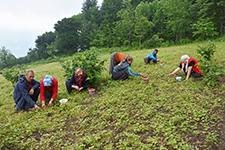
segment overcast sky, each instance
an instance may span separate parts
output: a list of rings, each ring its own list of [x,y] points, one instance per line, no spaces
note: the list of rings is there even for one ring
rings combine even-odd
[[[4,46],[8,49],[17,57],[25,56],[29,48],[33,48],[35,46],[34,42],[38,35],[40,35],[45,32],[50,31],[54,31],[54,24],[58,21],[66,17],[70,17],[75,14],[77,14],[81,12],[82,5],[85,0],[0,0],[0,47]],[[98,5],[100,6],[103,0],[98,0]]]

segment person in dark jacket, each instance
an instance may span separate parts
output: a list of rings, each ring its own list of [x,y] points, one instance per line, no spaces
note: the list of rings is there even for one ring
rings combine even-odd
[[[126,54],[121,52],[116,52],[112,53],[110,57],[109,68],[109,74],[112,74],[113,68],[121,62],[125,60],[126,56]]]
[[[124,61],[115,66],[112,73],[112,79],[115,80],[124,80],[129,78],[129,76],[135,76],[133,77],[141,76],[143,80],[148,80],[148,78],[142,73],[138,73],[132,72],[131,65],[133,61],[133,58],[129,56],[127,56]]]
[[[84,70],[80,68],[77,68],[71,78],[66,81],[66,88],[68,93],[70,94],[73,89],[79,91],[81,91],[88,88],[87,79],[87,78],[86,74]]]
[[[39,109],[39,106],[35,103],[37,102],[40,91],[40,85],[38,81],[34,80],[34,74],[33,70],[28,70],[25,76],[23,75],[20,76],[18,81],[16,84],[14,91],[14,99],[16,106],[16,110],[17,112],[25,110],[34,109]]]

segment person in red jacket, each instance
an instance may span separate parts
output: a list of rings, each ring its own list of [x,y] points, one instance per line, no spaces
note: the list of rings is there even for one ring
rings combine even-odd
[[[188,80],[190,76],[195,78],[199,78],[202,77],[202,73],[199,67],[198,66],[198,62],[195,58],[191,57],[190,57],[187,55],[183,55],[182,57],[181,55],[181,60],[178,68],[176,69],[171,73],[170,72],[170,76],[175,76],[181,69],[186,75],[186,80]]]
[[[44,109],[46,108],[46,104],[45,103],[47,102],[49,107],[52,106],[53,101],[57,98],[58,90],[58,82],[56,78],[52,76],[48,75],[46,75],[40,82],[40,99],[42,104],[42,108]]]

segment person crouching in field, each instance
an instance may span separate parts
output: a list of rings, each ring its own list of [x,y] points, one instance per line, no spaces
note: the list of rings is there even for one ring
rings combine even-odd
[[[113,53],[112,53],[110,57],[109,68],[109,74],[112,74],[113,68],[121,62],[125,60],[126,54],[121,52],[115,52]]]
[[[83,91],[81,90],[87,89],[88,86],[87,82],[87,78],[86,74],[84,70],[80,68],[77,68],[71,78],[66,81],[66,88],[68,93],[70,94],[73,89],[79,91]]]
[[[129,56],[127,56],[124,61],[121,62],[113,68],[112,75],[112,79],[115,80],[124,80],[129,78],[129,76],[133,76],[135,77],[140,76],[144,79],[147,80],[148,78],[142,73],[138,73],[132,72],[131,67],[132,61],[133,63],[133,58]]]
[[[28,70],[25,76],[23,75],[20,76],[18,81],[16,84],[14,91],[14,100],[16,104],[16,110],[17,112],[25,110],[36,109],[40,109],[38,105],[35,103],[37,102],[40,90],[40,85],[38,81],[34,80],[34,71],[32,70]]]
[[[202,73],[198,66],[198,62],[195,58],[191,57],[190,57],[187,55],[183,55],[180,60],[181,60],[178,68],[173,71],[173,72],[168,75],[173,76],[175,76],[181,69],[186,75],[186,80],[188,80],[190,76],[195,78],[199,78],[202,77]]]
[[[156,49],[151,53],[147,54],[145,58],[144,59],[145,64],[149,64],[152,60],[153,63],[161,62],[160,61],[157,57],[158,49]]]
[[[54,100],[56,100],[58,92],[58,82],[56,78],[52,76],[48,75],[46,75],[40,82],[40,100],[42,104],[42,108],[45,109],[46,109],[46,103],[48,103],[48,107],[52,106]]]

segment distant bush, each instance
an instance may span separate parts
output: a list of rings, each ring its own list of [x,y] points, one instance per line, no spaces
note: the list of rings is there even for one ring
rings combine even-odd
[[[153,35],[151,39],[148,40],[143,43],[143,46],[146,48],[160,47],[162,45],[163,39],[161,38],[157,35]]]
[[[25,74],[25,68],[22,66],[16,66],[11,68],[5,69],[2,71],[2,76],[3,74],[4,78],[11,82],[13,86],[15,85],[18,80],[19,75],[21,74]]]
[[[91,86],[95,86],[99,84],[101,77],[101,72],[103,71],[104,67],[103,68],[104,62],[105,61],[100,61],[97,56],[97,53],[93,51],[86,51],[84,52],[76,53],[66,61],[61,63],[65,71],[65,75],[68,79],[73,74],[75,69],[79,67],[85,70],[88,78],[87,78]]]
[[[215,52],[215,48],[216,48],[214,43],[209,43],[208,45],[204,46],[199,46],[199,49],[197,51],[200,56],[201,56],[200,61],[201,68],[203,72],[204,76],[203,81],[209,86],[216,86],[218,84],[219,78],[219,77],[223,75],[223,72],[222,67],[215,63],[215,60],[214,62],[213,57]]]

